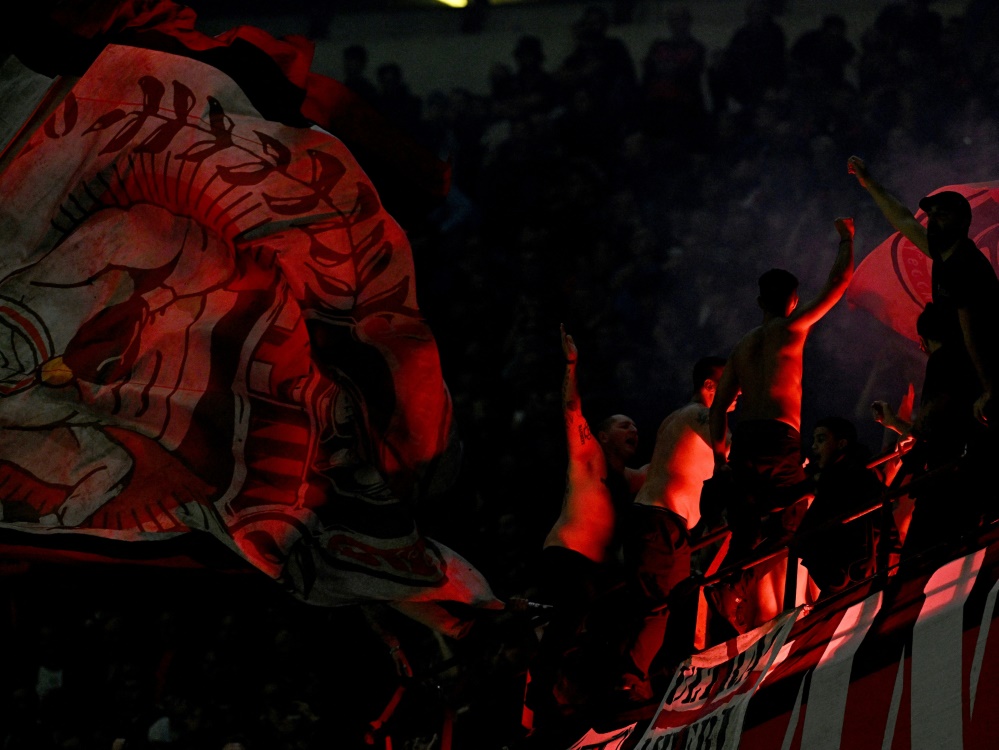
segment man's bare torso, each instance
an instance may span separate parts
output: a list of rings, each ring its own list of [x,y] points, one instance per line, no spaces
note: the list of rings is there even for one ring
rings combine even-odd
[[[712,475],[714,464],[708,426],[709,409],[704,404],[691,403],[667,416],[660,426],[645,482],[634,502],[668,509],[686,519],[688,530],[700,521],[700,496],[704,481]]]
[[[598,563],[605,561],[614,532],[616,516],[611,496],[606,483],[607,465],[603,454],[598,447],[583,460],[570,460],[561,513],[545,540],[544,547],[558,546],[573,550]]]
[[[740,421],[757,420],[775,420],[783,422],[800,431],[802,369],[802,357],[806,334],[787,327],[788,318],[775,318],[752,330],[744,336],[736,346],[730,358],[741,392],[739,415]]]

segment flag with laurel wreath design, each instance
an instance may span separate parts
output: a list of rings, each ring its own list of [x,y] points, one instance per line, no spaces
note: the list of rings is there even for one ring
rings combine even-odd
[[[163,52],[110,44],[21,145],[0,176],[0,526],[40,535],[82,534],[123,541],[156,540],[205,531],[307,602],[334,605],[367,600],[457,602],[500,607],[479,573],[452,550],[421,535],[412,519],[411,501],[453,473],[455,441],[450,403],[432,334],[417,307],[410,247],[403,229],[385,210],[372,183],[340,140],[317,128],[290,127],[263,118],[233,80],[211,65]]]

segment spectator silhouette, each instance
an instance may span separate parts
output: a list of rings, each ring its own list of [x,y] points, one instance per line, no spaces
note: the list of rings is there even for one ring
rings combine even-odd
[[[558,88],[554,76],[544,69],[545,57],[541,38],[531,35],[524,35],[519,38],[514,49],[515,71],[503,66],[499,80],[491,79],[491,89],[495,116],[507,119],[547,115],[558,102]]]
[[[902,469],[895,479],[895,484],[901,486],[908,479],[924,478],[921,484],[911,495],[917,500],[903,543],[902,554],[910,558],[943,541],[951,541],[975,527],[991,503],[981,491],[987,480],[987,469],[979,464],[979,451],[987,439],[986,429],[973,418],[973,408],[979,387],[975,369],[960,339],[960,332],[939,305],[929,302],[916,321],[921,350],[928,354],[918,414],[912,423],[900,419],[885,401],[874,402],[875,419],[906,438],[915,438],[914,446],[904,458]],[[967,454],[973,458],[935,480],[925,478],[932,472],[941,473]]]
[[[814,497],[796,534],[803,542],[796,548],[803,563],[825,598],[873,576],[875,570],[878,544],[877,513],[872,513],[846,524],[836,524],[823,529],[824,525],[855,511],[866,509],[876,501],[885,487],[874,472],[865,466],[871,452],[858,441],[856,428],[851,421],[831,415],[817,421],[813,431],[812,460],[809,464],[809,472],[815,482]]]
[[[709,84],[712,95],[712,108],[717,113],[727,111],[730,99],[744,109],[752,110],[762,102],[765,94],[783,87],[786,77],[785,47],[786,43],[784,31],[773,18],[768,0],[749,0],[745,9],[746,23],[736,30],[716,63],[709,72]]]
[[[344,84],[368,103],[374,103],[379,95],[375,86],[366,75],[368,60],[368,50],[362,45],[356,44],[346,47],[343,53]]]
[[[623,132],[629,129],[634,118],[638,95],[638,82],[634,62],[626,45],[621,39],[607,35],[610,19],[608,12],[600,6],[589,6],[573,25],[574,47],[556,71],[556,78],[563,88],[565,101],[571,101],[579,90],[586,90],[592,99],[596,110],[607,115]]]
[[[692,16],[688,6],[671,9],[667,21],[670,31],[669,37],[655,40],[651,45],[642,63],[641,87],[642,91],[641,116],[643,131],[652,136],[675,138],[687,144],[699,143],[704,133],[706,112],[702,84],[706,61],[706,47],[691,34]]]
[[[847,26],[846,21],[842,16],[833,14],[825,16],[819,28],[807,31],[800,36],[791,48],[790,59],[798,67],[806,82],[826,88],[831,88],[840,84],[844,78],[845,68],[856,56],[856,48],[846,37]]]
[[[378,66],[376,76],[378,91],[373,102],[374,106],[390,121],[411,135],[419,134],[422,114],[422,102],[420,98],[412,94],[404,80],[401,68],[397,63],[389,62]]]

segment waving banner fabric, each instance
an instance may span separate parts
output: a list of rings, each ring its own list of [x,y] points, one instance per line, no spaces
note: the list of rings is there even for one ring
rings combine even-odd
[[[18,7],[18,21],[0,26],[0,49],[11,51],[33,71],[50,77],[83,75],[107,44],[117,44],[177,54],[211,65],[235,81],[255,108],[265,119],[297,126],[319,125],[343,142],[378,187],[381,199],[396,219],[419,220],[449,192],[451,167],[377,113],[372,106],[337,80],[311,71],[314,44],[303,36],[291,35],[278,38],[257,27],[242,25],[212,36],[199,30],[195,11],[171,0],[36,0]]]
[[[411,501],[434,486],[445,486],[454,470],[456,442],[434,338],[418,311],[409,242],[344,144],[322,130],[287,127],[261,117],[235,82],[212,66],[162,52],[110,45],[9,161],[0,178],[0,506],[2,526],[41,535],[84,534],[125,541],[165,538],[194,531],[209,533],[304,600],[324,605],[374,599],[498,605],[481,576],[454,552],[419,535],[412,520]]]

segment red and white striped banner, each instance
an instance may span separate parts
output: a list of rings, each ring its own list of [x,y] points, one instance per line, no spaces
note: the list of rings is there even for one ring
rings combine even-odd
[[[999,534],[992,532],[985,545],[930,570],[901,570],[883,591],[790,611],[759,629],[690,658],[678,670],[655,716],[643,727],[640,722],[619,747],[623,750],[670,750],[704,748],[719,750],[832,750],[836,748],[890,750],[984,749],[997,747],[999,732],[999,640],[989,641],[999,589]]]

